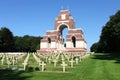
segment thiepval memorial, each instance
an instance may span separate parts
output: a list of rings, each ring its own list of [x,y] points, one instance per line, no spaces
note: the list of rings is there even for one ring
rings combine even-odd
[[[61,10],[57,18],[55,19],[54,30],[48,30],[46,33],[46,35],[44,35],[42,40],[40,42],[40,50],[37,50],[38,53],[40,53],[47,52],[45,53],[52,52],[86,52],[87,50],[87,44],[84,38],[84,34],[81,28],[75,28],[75,24],[74,20],[69,11],[70,10]],[[66,44],[64,41],[62,31],[66,28],[68,28],[68,32],[66,36]]]

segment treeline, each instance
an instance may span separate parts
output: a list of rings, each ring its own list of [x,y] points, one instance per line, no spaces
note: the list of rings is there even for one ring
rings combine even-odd
[[[7,28],[6,27],[2,27],[0,30],[0,52],[34,52],[40,48],[40,39],[43,37],[38,37],[26,35],[22,37],[18,36],[13,36],[12,32]]]
[[[116,52],[120,52],[120,9],[116,14],[111,16],[109,21],[104,25],[106,26],[103,26],[102,31],[100,36],[100,40],[96,43],[94,43],[91,47],[91,51],[98,52],[111,53]]]

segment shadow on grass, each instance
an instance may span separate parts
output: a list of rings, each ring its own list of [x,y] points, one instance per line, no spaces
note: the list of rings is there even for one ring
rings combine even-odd
[[[120,63],[120,53],[96,53],[93,58],[94,59],[107,60],[115,60],[116,62],[114,63]]]
[[[27,80],[25,79],[30,78],[33,77],[29,75],[25,76],[21,74],[25,73],[27,73],[23,71],[19,71],[5,70],[0,70],[0,80]]]

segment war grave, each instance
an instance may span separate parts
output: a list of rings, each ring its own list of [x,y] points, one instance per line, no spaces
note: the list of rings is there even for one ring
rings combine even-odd
[[[73,53],[75,54],[69,53],[51,53],[48,55],[39,54],[35,53],[31,53],[13,54],[1,53],[0,55],[1,63],[0,65],[1,69],[15,70],[22,71],[34,71],[49,72],[69,72],[68,70],[71,68],[75,68],[76,65],[79,65],[77,64],[83,61],[81,60],[84,60],[90,56],[90,53],[75,53],[77,54]]]
[[[13,52],[0,53],[0,80],[41,80],[39,79],[46,80],[93,80],[119,80],[120,78],[120,70],[119,59],[114,55],[115,56],[108,54],[103,54],[97,53],[99,54],[94,54],[94,52],[87,52],[87,43],[84,38],[83,31],[82,29],[76,29],[75,26],[73,18],[68,10],[62,10],[56,19],[55,22],[54,30],[47,31],[45,37],[44,35],[40,45],[41,47],[40,49],[33,53],[20,52],[16,52],[12,53]],[[62,36],[62,31],[64,28],[68,28],[68,33],[66,37],[66,46],[64,46],[64,40]],[[119,57],[119,56],[120,55],[116,56]]]
[[[1,73],[0,78],[2,80],[21,80],[19,79],[26,80],[36,80],[40,79],[45,80],[65,80],[67,79],[72,80],[76,79],[81,80],[91,80],[89,79],[95,80],[98,78],[99,78],[98,80],[104,79],[109,80],[107,79],[115,80],[113,79],[119,80],[119,71],[120,71],[119,67],[120,67],[119,63],[114,63],[118,60],[114,59],[120,55],[116,56],[111,55],[100,54],[87,53],[83,52],[85,53],[78,53],[74,54],[70,53],[51,53],[47,55],[40,54],[34,53],[15,54],[8,54],[4,53],[0,54],[0,75]],[[13,56],[18,59],[13,60]],[[110,56],[113,58],[110,61]],[[114,76],[109,76],[112,75]]]
[[[55,21],[55,25],[54,30],[52,30],[48,31],[41,41],[41,46],[40,50],[38,50],[34,53],[17,52],[11,53],[13,52],[0,53],[0,70],[3,71],[7,71],[21,73],[29,73],[34,72],[39,74],[40,73],[54,73],[67,74],[72,73],[73,69],[74,71],[78,65],[83,62],[92,54],[91,52],[87,52],[86,45],[87,45],[83,35],[83,33],[82,29],[77,29],[75,28],[75,24],[73,18],[68,10],[61,10],[59,15],[58,16]],[[66,46],[65,48],[64,43],[65,45],[62,32],[64,28],[68,28],[68,33],[66,36]],[[11,78],[9,74],[8,76]],[[6,72],[5,76],[7,74]],[[4,75],[3,78],[4,80]]]

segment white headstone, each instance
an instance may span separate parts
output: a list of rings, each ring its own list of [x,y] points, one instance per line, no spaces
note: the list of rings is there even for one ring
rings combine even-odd
[[[53,60],[54,64],[54,67],[56,67],[57,60],[55,60],[57,59]]]
[[[51,62],[51,58],[49,56],[48,61],[49,59],[49,65]]]
[[[73,63],[75,62],[72,58],[71,61],[69,61],[71,64],[71,68],[73,68]]]
[[[27,63],[28,62],[23,62],[25,63],[22,63],[24,67],[24,71],[26,69]]]
[[[64,61],[65,60],[63,55],[61,55],[62,61],[63,63]]]
[[[63,67],[63,72],[65,72],[65,67],[68,65],[64,63],[66,62],[62,62],[61,66]]]
[[[76,64],[78,64],[79,59],[77,57],[75,58]]]
[[[12,63],[13,61],[13,65],[14,67],[15,60],[13,58]]]
[[[16,56],[15,60],[16,64],[18,62],[18,58]]]
[[[11,62],[10,61],[7,61],[8,67],[9,69]]]
[[[43,72],[46,64],[43,62],[41,64],[42,68],[42,72]]]
[[[4,62],[4,58],[2,58],[1,60],[1,64],[2,66]]]

